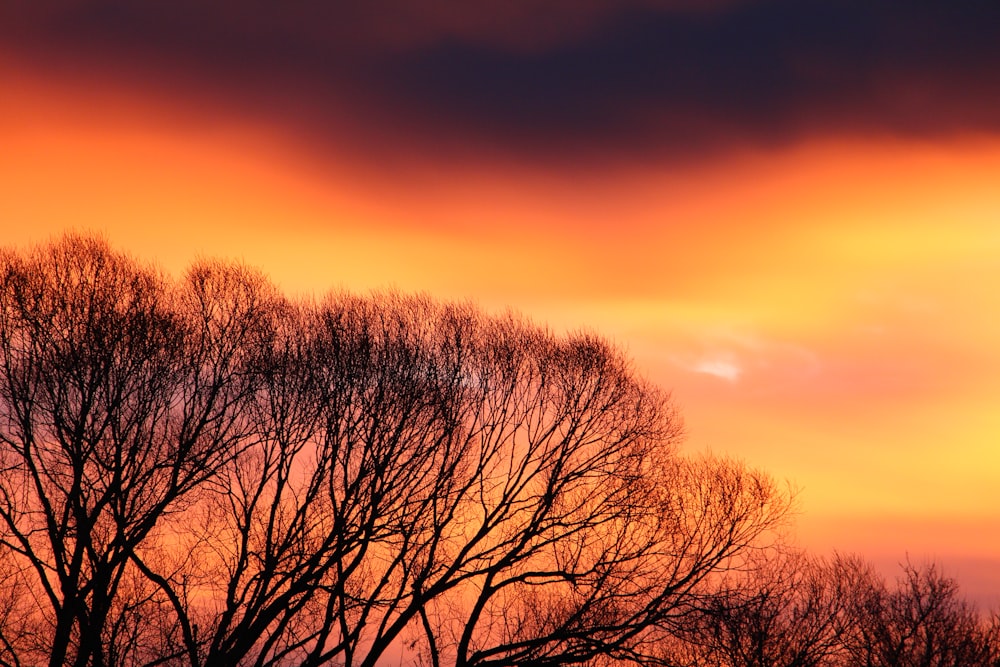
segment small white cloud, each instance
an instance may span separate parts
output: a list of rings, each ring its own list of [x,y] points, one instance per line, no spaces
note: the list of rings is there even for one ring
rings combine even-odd
[[[726,380],[730,382],[736,382],[742,373],[743,369],[731,361],[723,359],[705,359],[695,364],[692,371],[712,375]]]
[[[764,338],[751,332],[733,328],[713,328],[699,331],[694,330],[687,340],[680,340],[675,343],[677,351],[668,358],[674,366],[687,372],[708,375],[732,384],[745,383],[745,389],[759,392],[776,390],[785,384],[807,381],[821,372],[822,366],[819,356],[808,348],[793,342]]]

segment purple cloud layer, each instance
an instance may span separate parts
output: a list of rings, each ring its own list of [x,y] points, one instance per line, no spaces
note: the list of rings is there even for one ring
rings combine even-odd
[[[872,2],[868,0],[783,0],[702,4],[679,2],[534,2],[438,3],[429,11],[424,2],[397,0],[350,3],[197,2],[153,0],[146,2],[7,3],[0,11],[0,51],[79,72],[81,77],[123,75],[149,86],[175,86],[175,92],[196,91],[306,131],[320,140],[353,131],[360,146],[462,147],[469,152],[499,150],[525,160],[671,160],[743,145],[769,146],[823,133],[935,137],[961,132],[1000,132],[1000,39],[1000,2]]]

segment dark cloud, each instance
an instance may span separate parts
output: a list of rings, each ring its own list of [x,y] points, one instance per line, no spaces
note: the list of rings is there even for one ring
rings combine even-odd
[[[353,3],[148,1],[67,3],[0,9],[0,35],[9,50],[53,63],[76,63],[85,77],[97,70],[140,78],[148,85],[192,86],[238,106],[299,127],[316,138],[352,131],[360,145],[409,145],[416,150],[502,151],[523,160],[665,159],[724,149],[734,143],[764,145],[787,142],[812,133],[935,135],[1000,131],[1000,44],[1000,2],[872,2],[868,0],[788,0],[704,3],[636,1],[428,3],[387,0]]]

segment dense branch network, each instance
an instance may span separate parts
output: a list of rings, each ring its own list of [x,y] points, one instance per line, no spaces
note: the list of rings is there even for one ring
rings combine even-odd
[[[789,498],[766,477],[731,461],[682,458],[675,449],[682,430],[664,392],[638,377],[623,353],[593,334],[557,336],[514,315],[488,316],[473,306],[389,293],[360,296],[337,292],[318,302],[292,301],[247,267],[204,261],[176,281],[113,250],[101,239],[71,236],[27,252],[7,251],[0,261],[0,665],[370,665],[392,658],[437,665],[555,665],[604,660],[663,661],[665,641],[705,625],[739,589],[724,573],[751,569],[786,512]]]

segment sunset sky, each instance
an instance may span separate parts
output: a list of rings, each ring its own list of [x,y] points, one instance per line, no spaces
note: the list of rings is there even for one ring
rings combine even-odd
[[[388,286],[477,302],[491,312],[511,307],[559,330],[594,329],[629,349],[640,371],[671,390],[688,426],[686,448],[739,457],[799,489],[796,540],[817,553],[860,552],[886,568],[904,559],[937,559],[977,601],[1000,603],[1000,74],[1000,3],[844,0],[438,0],[383,0],[330,4],[180,0],[64,2],[0,3],[0,228],[4,245],[27,246],[69,230],[98,231],[116,246],[178,274],[198,256],[233,258],[261,268],[290,293],[321,294],[333,286],[362,290]]]

